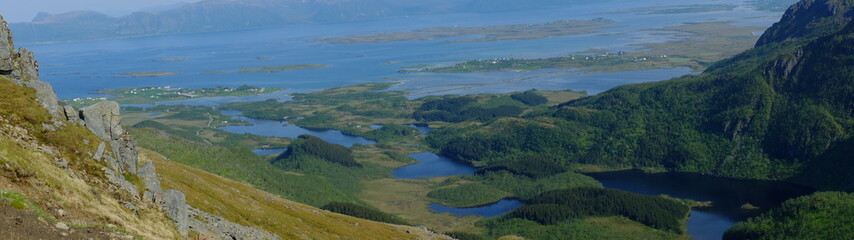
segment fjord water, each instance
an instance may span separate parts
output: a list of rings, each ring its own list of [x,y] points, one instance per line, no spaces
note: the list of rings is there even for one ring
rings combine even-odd
[[[594,173],[586,174],[601,182],[604,187],[619,189],[645,195],[659,195],[664,194],[674,197],[702,201],[712,201],[711,207],[693,209],[687,224],[688,234],[699,240],[721,239],[724,232],[737,222],[757,215],[770,209],[777,207],[785,200],[815,192],[812,188],[784,182],[776,181],[744,180],[727,178],[694,173],[647,173],[637,170]],[[743,205],[748,203],[759,208],[755,210],[742,209]]]
[[[17,44],[38,52],[43,79],[54,86],[60,98],[86,97],[98,89],[156,86],[173,86],[187,88],[226,86],[234,87],[246,84],[264,87],[281,87],[293,92],[303,92],[360,83],[389,81],[400,82],[394,90],[411,90],[413,97],[429,95],[509,92],[536,88],[542,90],[579,90],[594,94],[622,84],[664,80],[692,72],[686,68],[650,70],[615,73],[586,73],[574,71],[548,70],[524,73],[502,72],[455,74],[434,74],[430,73],[404,74],[396,72],[403,67],[421,64],[445,65],[470,59],[513,57],[518,58],[536,58],[560,56],[589,49],[628,50],[639,48],[636,44],[666,41],[675,37],[672,33],[645,30],[690,22],[729,21],[733,24],[767,26],[778,18],[780,13],[759,12],[745,7],[742,0],[721,0],[714,4],[734,4],[742,6],[732,11],[680,14],[613,13],[617,11],[651,6],[704,4],[708,1],[690,0],[677,2],[661,0],[645,1],[608,0],[583,3],[571,7],[511,12],[432,15],[336,24],[293,25],[279,28],[90,41],[41,44]],[[588,34],[527,40],[455,43],[444,43],[446,39],[343,45],[306,41],[315,38],[386,32],[397,32],[437,26],[481,26],[511,24],[537,24],[560,20],[587,20],[600,17],[616,20],[612,27]],[[331,66],[324,69],[310,69],[273,73],[233,72],[221,74],[203,74],[209,71],[232,71],[245,67],[290,65],[295,64],[326,64]],[[177,72],[173,76],[128,78],[120,76],[126,72]],[[164,58],[183,58],[184,61],[156,61]]]

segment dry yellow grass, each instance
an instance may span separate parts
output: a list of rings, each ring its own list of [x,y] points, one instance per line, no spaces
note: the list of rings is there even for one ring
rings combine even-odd
[[[163,189],[178,189],[186,195],[188,203],[192,206],[240,224],[258,227],[272,233],[278,234],[282,239],[408,239],[445,239],[440,235],[435,235],[420,228],[380,223],[329,212],[313,207],[283,199],[277,196],[254,188],[247,184],[230,180],[210,173],[168,160],[151,151],[145,150],[143,155],[154,161],[161,178]]]
[[[474,223],[484,218],[475,216],[457,217],[447,214],[438,214],[430,211],[426,194],[432,190],[431,185],[442,181],[446,178],[435,178],[428,180],[407,180],[386,178],[382,179],[372,180],[364,184],[366,188],[361,195],[361,199],[367,203],[385,212],[397,215],[410,222],[421,224],[440,232],[460,231],[467,232],[479,232],[483,229],[475,228]]]
[[[0,189],[14,191],[24,195],[34,202],[51,213],[50,209],[62,209],[68,212],[68,216],[57,219],[79,226],[90,226],[113,225],[146,239],[178,239],[179,235],[170,221],[154,206],[140,206],[140,211],[136,214],[122,207],[118,200],[107,194],[105,190],[90,185],[78,178],[70,176],[66,171],[55,166],[53,158],[38,151],[25,147],[5,136],[0,135],[0,160],[3,164],[5,174],[0,179]],[[26,177],[20,178],[9,177],[8,172],[23,172]]]
[[[14,84],[4,76],[0,76],[0,138],[0,189],[16,192],[25,196],[32,202],[51,213],[55,213],[54,209],[61,209],[69,214],[57,220],[81,227],[111,225],[146,239],[175,239],[179,236],[174,226],[155,205],[137,200],[129,199],[126,193],[105,182],[100,171],[104,163],[92,159],[90,155],[99,142],[93,134],[84,128],[68,122],[54,131],[44,129],[43,124],[53,124],[50,116],[44,108],[38,103],[33,89]],[[129,200],[140,209],[136,214],[123,207],[119,198]],[[59,159],[67,159],[69,168],[65,169],[58,167],[56,163]]]

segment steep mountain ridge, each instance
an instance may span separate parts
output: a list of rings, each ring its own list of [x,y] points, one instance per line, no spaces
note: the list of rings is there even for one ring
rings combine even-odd
[[[833,33],[846,25],[854,15],[850,10],[852,7],[852,3],[847,1],[831,1],[813,0],[811,1],[801,1],[789,7],[780,21],[776,23],[765,32],[756,43],[757,47],[772,43],[778,43],[786,41],[801,40],[807,40]]]

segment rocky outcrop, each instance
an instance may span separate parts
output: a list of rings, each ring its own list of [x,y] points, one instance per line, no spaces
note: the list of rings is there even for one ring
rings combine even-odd
[[[63,106],[62,111],[64,115],[65,119],[66,119],[70,122],[81,124],[82,124],[82,122],[80,118],[80,113],[71,106],[69,105],[65,105],[67,106]]]
[[[143,193],[143,199],[147,200],[151,202],[161,202],[161,189],[159,180],[153,162],[147,162],[140,167],[137,174],[141,179],[146,189]]]
[[[9,75],[14,83],[32,88],[36,90],[37,100],[41,104],[55,117],[63,121],[64,118],[55,93],[50,84],[44,82],[39,79],[38,70],[38,64],[34,57],[34,54],[26,49],[15,50],[11,32],[10,32],[5,21],[0,15],[0,74],[5,75]]]
[[[118,103],[110,101],[105,101],[84,108],[80,111],[82,118],[86,123],[86,127],[90,129],[95,135],[104,140],[108,141],[121,138],[120,137],[125,133],[121,125],[120,110]]]
[[[760,38],[756,44],[757,47],[766,45],[770,43],[777,42],[793,41],[802,39],[806,40],[829,34],[838,31],[847,25],[854,17],[854,13],[851,11],[854,6],[854,1],[850,0],[802,0],[789,8],[783,16],[781,20],[770,27]]]
[[[105,175],[108,180],[117,186],[121,189],[129,193],[133,197],[137,199],[139,198],[138,190],[134,184],[130,182],[125,179],[124,175],[116,173],[113,169],[109,168],[104,168],[103,170]]]
[[[125,132],[121,125],[119,106],[116,102],[102,102],[78,111],[70,106],[60,106],[55,92],[49,83],[41,81],[38,74],[39,67],[33,53],[25,49],[15,50],[7,24],[0,15],[0,75],[18,85],[34,89],[39,103],[54,116],[52,124],[44,123],[43,128],[47,131],[56,131],[70,123],[86,126],[92,133],[103,141],[99,143],[96,152],[89,154],[94,160],[105,161],[107,166],[102,169],[106,180],[112,184],[105,186],[118,193],[124,207],[134,212],[138,211],[139,206],[156,206],[150,203],[158,203],[165,211],[167,216],[175,222],[180,233],[187,238],[188,220],[188,207],[183,193],[175,190],[161,191],[160,183],[153,163],[149,162],[138,168],[140,153],[136,141]],[[21,144],[58,158],[57,165],[65,169],[69,163],[67,159],[61,157],[61,153],[52,147],[30,144],[34,140],[25,129],[17,128],[9,124],[0,124],[0,127],[10,127],[9,131],[3,132],[20,133],[9,137],[22,139]],[[140,189],[132,181],[137,175],[145,189]],[[0,122],[5,122],[4,116],[0,116]],[[138,200],[148,201],[149,203],[143,203]],[[129,192],[129,197],[122,192]],[[81,140],[88,144],[87,140]]]
[[[267,232],[257,228],[245,226],[226,220],[224,218],[214,215],[208,213],[198,209],[190,207],[189,210],[189,229],[217,239],[231,239],[254,240],[276,240],[280,239],[279,236]]]
[[[189,212],[185,197],[183,193],[179,191],[175,190],[167,190],[162,192],[163,200],[162,205],[168,217],[174,221],[179,232],[185,239],[188,235],[189,225]]]
[[[139,156],[139,151],[135,140],[128,136],[122,127],[119,106],[118,102],[106,101],[81,109],[80,112],[84,125],[98,137],[108,142],[115,156],[114,158],[115,162],[111,162],[113,168],[120,173],[129,172],[135,174],[137,173],[137,167]]]
[[[12,61],[12,57],[15,53],[14,46],[12,40],[12,36],[10,30],[8,29],[6,21],[0,15],[0,74],[6,74],[10,73],[13,69]]]

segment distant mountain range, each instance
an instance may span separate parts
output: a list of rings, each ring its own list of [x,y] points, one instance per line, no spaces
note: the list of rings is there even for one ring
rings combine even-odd
[[[20,42],[44,42],[112,38],[181,33],[220,31],[272,27],[298,23],[319,23],[342,22],[428,14],[464,12],[489,12],[564,6],[584,1],[576,0],[531,0],[527,1],[507,0],[408,0],[404,1],[390,0],[207,0],[180,6],[172,9],[153,13],[147,12],[138,12],[120,17],[112,17],[101,13],[89,11],[77,11],[58,14],[41,13],[30,22],[13,23],[9,26],[16,34],[15,39]]]

